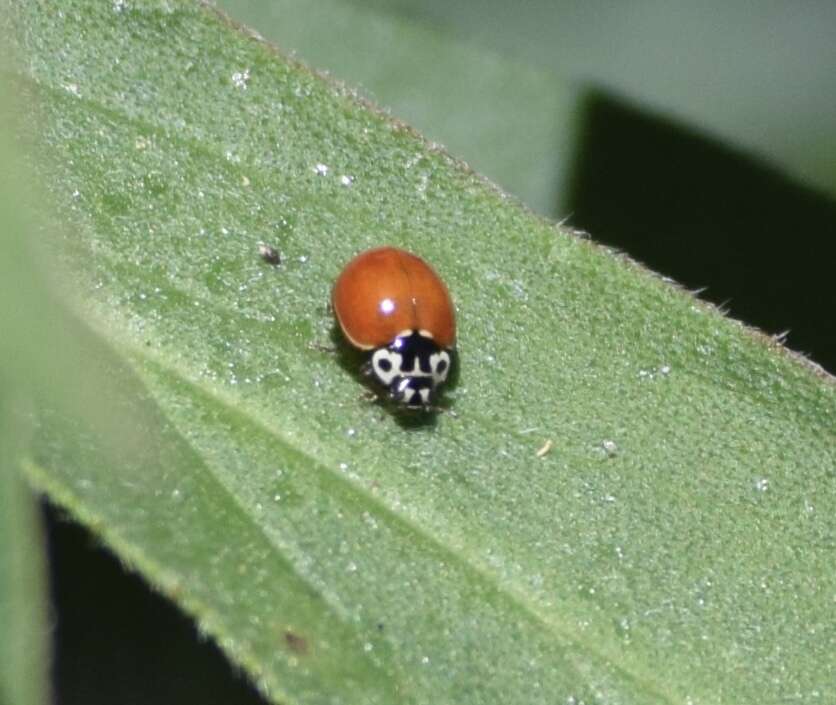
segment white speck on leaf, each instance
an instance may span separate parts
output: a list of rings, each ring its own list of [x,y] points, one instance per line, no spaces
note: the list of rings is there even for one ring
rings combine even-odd
[[[234,86],[239,89],[246,90],[248,82],[250,78],[250,70],[251,69],[247,68],[242,71],[234,72],[232,75],[232,81]]]
[[[422,197],[426,197],[426,193],[429,183],[429,177],[427,174],[423,174],[420,176],[419,183],[417,189],[418,194]]]
[[[544,458],[551,450],[553,446],[553,442],[551,439],[547,439],[541,447],[537,450],[536,455],[539,458]]]
[[[326,176],[329,171],[329,167],[322,163],[317,163],[313,169],[316,174],[322,176]]]

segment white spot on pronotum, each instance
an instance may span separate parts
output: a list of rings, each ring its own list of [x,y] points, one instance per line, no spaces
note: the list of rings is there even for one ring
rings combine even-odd
[[[251,69],[247,68],[242,71],[234,72],[232,75],[232,82],[235,87],[246,91],[250,76],[250,70]]]
[[[443,383],[446,379],[449,373],[450,367],[450,354],[446,351],[441,351],[430,356],[430,366],[434,384],[437,386]]]
[[[383,385],[389,386],[401,372],[402,356],[398,353],[392,352],[385,348],[381,348],[376,350],[372,357],[372,366],[374,374]]]
[[[320,176],[326,176],[329,171],[329,167],[322,163],[317,163],[313,169],[316,174]]]

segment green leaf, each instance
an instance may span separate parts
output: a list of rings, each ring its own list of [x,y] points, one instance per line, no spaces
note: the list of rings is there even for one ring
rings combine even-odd
[[[536,218],[411,130],[291,61],[201,4],[76,0],[55,5],[19,3],[12,28],[23,60],[19,81],[39,100],[35,160],[69,233],[59,250],[72,279],[74,305],[90,330],[73,353],[98,372],[91,417],[43,411],[27,470],[31,481],[83,521],[127,562],[189,613],[275,702],[308,703],[750,703],[832,700],[835,386],[823,373],[628,261]],[[315,348],[335,332],[327,304],[331,282],[350,255],[381,242],[404,246],[428,258],[447,281],[458,305],[460,374],[445,396],[453,411],[414,424],[360,398],[363,388],[354,367]],[[260,241],[279,248],[283,264],[272,267],[257,256]]]
[[[43,705],[48,691],[46,676],[47,628],[42,543],[34,499],[20,472],[20,462],[26,451],[26,441],[31,431],[25,411],[31,411],[31,387],[27,382],[33,370],[32,360],[39,356],[27,357],[20,352],[31,353],[41,341],[32,333],[31,316],[43,313],[35,290],[32,264],[24,246],[35,231],[20,209],[22,192],[17,155],[9,143],[11,94],[0,75],[0,194],[0,702],[21,705]]]
[[[345,0],[274,0],[268,4],[259,0],[222,0],[219,5],[284,49],[298,50],[302,58],[318,68],[331,68],[341,79],[359,87],[432,140],[441,141],[448,150],[541,213],[566,215],[557,211],[573,152],[570,147],[579,101],[577,88],[561,81],[558,75],[460,41],[451,35],[389,13],[370,11]]]
[[[499,0],[452,2],[444,0],[342,0],[384,22],[397,23],[401,15],[413,25],[425,24],[452,43],[456,41],[514,58],[546,76],[551,70],[563,81],[603,87],[629,104],[640,104],[657,116],[677,117],[678,121],[770,164],[817,191],[836,196],[836,142],[832,117],[836,110],[836,84],[833,80],[833,36],[836,31],[836,13],[831,2],[816,2],[803,5],[730,3],[717,0],[699,3],[659,3],[652,0],[632,1],[627,12],[620,2],[596,5],[560,0],[519,5]],[[232,10],[242,4],[245,13],[250,0],[222,0]],[[304,56],[320,51],[311,44],[297,46]]]
[[[45,702],[45,653],[46,645],[45,602],[43,598],[42,549],[32,494],[19,473],[19,444],[16,437],[20,430],[13,422],[11,409],[4,408],[0,417],[0,632],[4,636],[0,641],[0,702],[24,705],[38,705]],[[8,403],[9,399],[4,388],[2,400]]]
[[[11,403],[17,399],[5,385],[0,393],[3,406],[0,410],[0,634],[4,635],[0,641],[0,702],[24,705],[39,705],[46,702],[46,629],[42,545],[32,494],[19,473],[21,425]]]

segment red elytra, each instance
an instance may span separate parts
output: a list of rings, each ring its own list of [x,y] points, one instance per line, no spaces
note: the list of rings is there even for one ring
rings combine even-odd
[[[388,345],[408,330],[430,338],[441,348],[452,348],[455,342],[456,332],[455,314],[447,287],[436,273],[423,259],[404,250],[388,246],[368,250],[358,255],[347,264],[337,279],[332,292],[332,304],[339,324],[346,338],[357,348],[368,350]]]

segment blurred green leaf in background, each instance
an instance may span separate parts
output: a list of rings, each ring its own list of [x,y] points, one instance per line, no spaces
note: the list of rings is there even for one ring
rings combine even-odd
[[[19,201],[35,202],[39,227],[6,227],[3,234],[2,453],[0,616],[3,626],[1,695],[26,705],[44,702],[45,635],[38,531],[16,469],[48,500],[53,604],[58,608],[54,680],[58,702],[493,703],[761,703],[834,701],[835,392],[828,374],[613,252],[550,224],[413,130],[331,79],[324,79],[200,2],[12,2],[0,26],[17,53],[15,69],[4,72],[34,116],[14,133],[48,198],[19,198],[13,179],[3,179],[3,219],[11,223]],[[726,225],[734,206],[797,218],[796,204],[827,233],[833,203],[740,152],[658,120],[633,100],[497,53],[383,6],[283,1],[266,8],[247,3],[227,8],[279,43],[370,92],[542,212],[556,216],[570,202],[589,220],[608,202],[616,206],[598,222],[604,232],[624,213],[649,244],[644,260],[665,249],[665,225],[678,217],[693,236],[678,241],[697,278],[715,268],[720,246],[750,220]],[[352,253],[382,242],[405,246],[430,259],[448,283],[458,306],[460,377],[446,392],[452,413],[411,420],[364,400],[359,372],[316,348],[337,338],[327,303],[332,280]],[[678,175],[700,159],[718,175],[713,191]],[[101,557],[102,545],[154,590],[153,596]],[[794,231],[780,241],[787,263],[810,246]],[[644,220],[648,201],[671,178],[679,183]],[[282,252],[278,267],[258,257],[261,242]],[[745,261],[719,253],[739,278],[749,278]],[[220,652],[238,672],[224,681]]]
[[[646,0],[632,3],[537,1],[520,5],[494,0],[449,3],[442,0],[349,0],[346,4],[435,29],[455,41],[486,49],[553,73],[562,80],[599,86],[656,114],[670,117],[763,159],[808,185],[836,197],[836,145],[833,116],[836,112],[836,48],[832,39],[836,30],[836,5],[826,0],[814,0],[800,6],[772,0],[757,3],[741,2],[662,3]],[[256,3],[225,0],[231,9],[252,8]],[[283,31],[279,22],[269,25],[271,31]],[[313,44],[293,44],[313,52]],[[340,51],[333,45],[318,51]]]
[[[37,321],[45,313],[29,245],[35,233],[33,219],[21,204],[27,201],[25,170],[21,164],[12,136],[20,116],[7,81],[7,57],[0,56],[0,203],[0,636],[0,702],[34,705],[44,702],[48,690],[47,658],[48,644],[44,559],[36,502],[19,471],[21,463],[28,451],[27,442],[30,436],[33,386],[31,380],[45,357],[38,352],[48,340]]]

